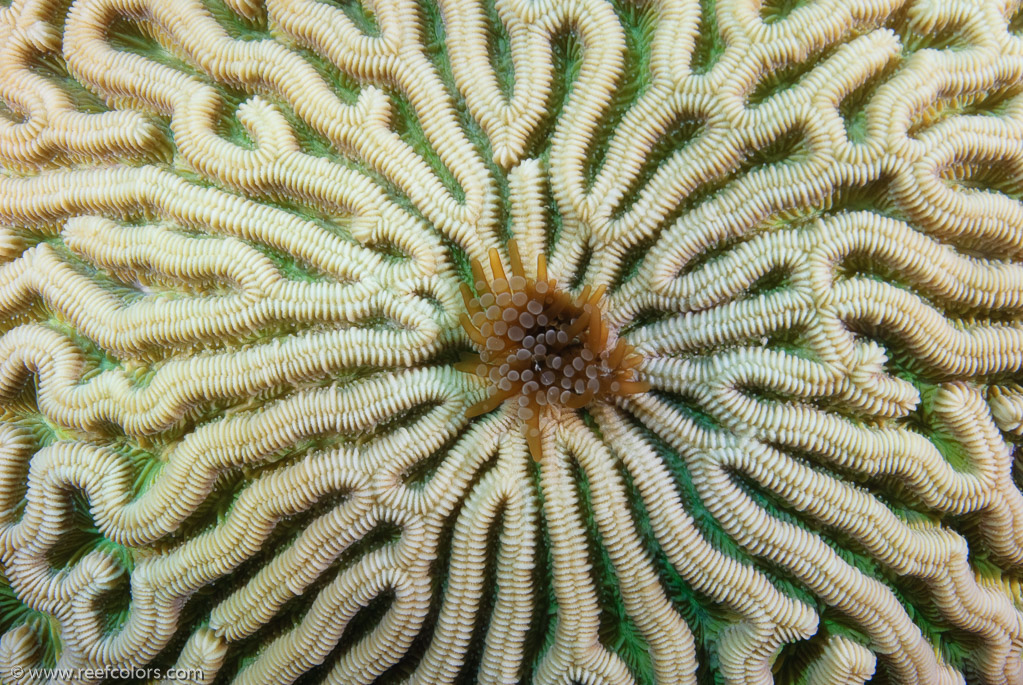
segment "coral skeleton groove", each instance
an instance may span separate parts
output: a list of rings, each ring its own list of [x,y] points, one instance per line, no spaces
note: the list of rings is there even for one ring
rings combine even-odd
[[[1018,0],[0,0],[0,683],[46,683],[39,669],[176,668],[193,684],[866,685],[1023,685],[1023,4]],[[81,672],[49,682],[101,685]]]

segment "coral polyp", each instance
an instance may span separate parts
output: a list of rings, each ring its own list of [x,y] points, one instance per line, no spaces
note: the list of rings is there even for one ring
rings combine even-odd
[[[488,397],[466,410],[469,418],[492,411],[507,400],[513,400],[512,410],[517,418],[528,426],[526,435],[531,454],[537,462],[541,457],[541,421],[546,412],[563,408],[579,410],[599,398],[627,395],[648,390],[650,385],[636,377],[635,368],[642,359],[624,340],[618,339],[609,345],[611,332],[602,315],[601,302],[605,288],[585,286],[577,297],[558,288],[557,280],[548,277],[544,254],[537,255],[536,278],[529,278],[523,268],[517,243],[511,240],[508,247],[512,275],[506,274],[498,250],[491,248],[488,259],[495,278],[488,282],[481,262],[471,260],[477,297],[462,283],[461,291],[467,311],[459,317],[464,330],[481,351],[456,367],[489,380]]]

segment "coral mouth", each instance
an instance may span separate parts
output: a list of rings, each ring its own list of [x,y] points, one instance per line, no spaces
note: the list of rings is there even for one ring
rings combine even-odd
[[[517,418],[527,426],[526,436],[534,460],[541,460],[540,422],[543,415],[552,408],[581,409],[594,401],[646,391],[650,384],[637,378],[636,368],[643,358],[621,338],[609,347],[610,330],[603,320],[601,305],[604,289],[586,286],[578,296],[559,289],[556,280],[548,278],[544,255],[537,255],[536,279],[527,277],[514,239],[508,245],[511,268],[510,277],[505,271],[497,249],[490,249],[489,259],[494,279],[488,282],[481,263],[472,261],[477,296],[463,283],[461,289],[467,312],[461,315],[462,326],[479,351],[456,366],[459,370],[477,375],[489,381],[489,396],[466,410],[469,417],[485,414],[510,400]]]

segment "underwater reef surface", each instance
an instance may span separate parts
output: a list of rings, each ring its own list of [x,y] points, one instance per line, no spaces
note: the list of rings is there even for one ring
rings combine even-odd
[[[0,0],[0,681],[115,682],[80,669],[184,669],[175,683],[558,683],[664,685],[696,683],[1023,683],[1023,501],[1018,447],[1023,439],[1023,19],[1019,0],[423,0]]]

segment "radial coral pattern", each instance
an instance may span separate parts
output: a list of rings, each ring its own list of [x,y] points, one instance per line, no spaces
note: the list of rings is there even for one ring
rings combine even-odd
[[[0,680],[41,683],[44,667],[179,667],[196,683],[865,683],[1023,683],[1023,500],[1016,452],[1023,432],[1023,17],[1018,0],[635,0],[120,0],[6,0],[0,14]],[[97,682],[78,670],[53,682]]]

